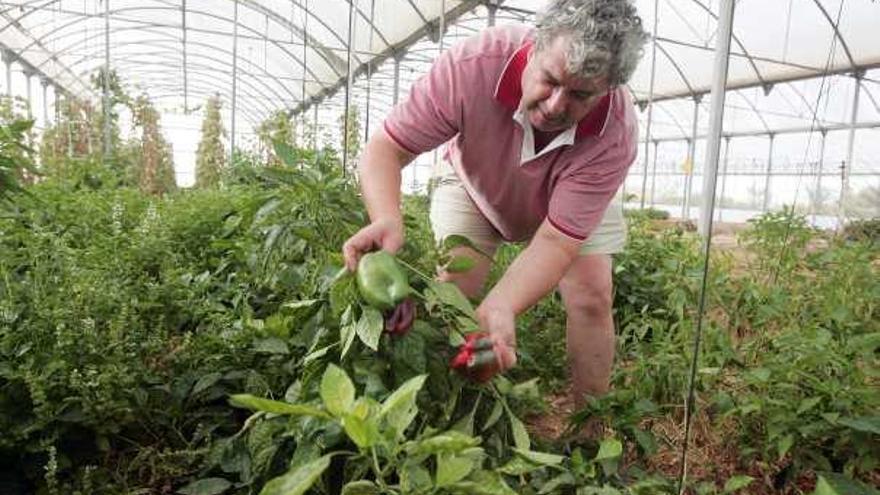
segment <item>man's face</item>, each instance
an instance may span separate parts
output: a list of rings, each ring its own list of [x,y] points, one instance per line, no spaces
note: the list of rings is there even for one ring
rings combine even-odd
[[[565,130],[578,122],[588,114],[602,97],[606,94],[609,88],[605,76],[588,79],[570,74],[566,69],[566,58],[567,38],[559,35],[541,51],[533,51],[522,76],[522,99],[521,103],[532,126],[542,132],[553,132]]]

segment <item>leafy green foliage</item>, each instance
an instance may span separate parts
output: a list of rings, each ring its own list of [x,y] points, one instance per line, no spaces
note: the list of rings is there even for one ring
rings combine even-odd
[[[220,113],[221,103],[219,95],[214,95],[207,100],[204,106],[204,113],[201,131],[202,135],[196,153],[196,187],[214,187],[219,185],[222,172],[226,165],[226,155],[222,140],[225,134]]]

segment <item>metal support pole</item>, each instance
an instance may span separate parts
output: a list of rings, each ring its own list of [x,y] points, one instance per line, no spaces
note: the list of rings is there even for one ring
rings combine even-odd
[[[11,51],[4,49],[2,52],[2,56],[5,67],[5,82],[6,86],[5,88],[7,97],[12,97],[12,90],[11,86],[12,82],[12,71],[11,67],[13,56]]]
[[[850,127],[848,136],[846,161],[843,166],[842,175],[842,182],[838,205],[838,226],[842,225],[843,217],[845,213],[845,202],[849,192],[850,180],[850,176],[853,166],[855,127],[857,120],[861,85],[861,81],[865,73],[863,69],[853,74],[854,86],[853,102],[850,119]]]
[[[34,73],[25,69],[24,74],[26,81],[26,108],[28,119],[32,118],[33,113],[32,112],[32,78]]]
[[[685,404],[685,421],[684,444],[682,450],[678,488],[679,494],[684,495],[687,487],[687,457],[690,438],[692,420],[695,406],[695,389],[697,368],[700,349],[703,316],[705,309],[712,223],[712,212],[714,208],[717,173],[723,117],[735,0],[720,0],[719,7],[711,95],[710,123],[704,165],[701,215],[699,221],[699,230],[703,237],[702,251],[704,255],[704,263],[699,303],[698,315],[689,373],[687,398]]]
[[[349,148],[349,126],[351,102],[351,96],[353,80],[352,64],[353,56],[352,44],[354,39],[355,20],[354,13],[354,4],[356,0],[349,0],[349,9],[347,49],[347,77],[345,89],[343,128],[343,176],[345,176],[348,170]]]
[[[658,5],[660,0],[655,0],[654,5],[654,18],[652,38],[652,48],[651,71],[649,86],[648,103],[647,101],[648,108],[645,143],[644,172],[641,191],[640,208],[645,208],[645,201],[648,172],[647,173],[649,154],[649,144],[651,136],[652,115],[656,68],[657,35],[659,11]]]
[[[770,139],[765,179],[764,192],[764,196],[762,210],[764,212],[768,211],[770,203],[771,173],[772,175],[773,154],[775,135],[772,133],[768,135]]]
[[[41,78],[42,94],[42,100],[43,106],[42,110],[43,126],[44,128],[48,128],[49,124],[48,113],[48,90],[47,92],[49,81],[45,78]]]
[[[233,59],[232,76],[231,116],[230,147],[229,166],[233,165],[234,161],[236,134],[236,118],[237,96],[237,63],[238,41],[238,12],[239,0],[234,0],[233,42],[233,51],[232,55]]]
[[[652,168],[651,191],[651,206],[653,207],[655,204],[655,192],[656,174],[658,154],[659,141],[655,140],[654,142],[654,152],[652,162]]]
[[[317,101],[314,106],[314,112],[313,110],[314,118],[314,127],[312,135],[312,150],[315,151],[317,150],[317,146],[318,124],[319,124],[318,119],[319,104]]]
[[[305,0],[303,7],[303,42],[302,46],[303,50],[302,59],[303,72],[302,73],[302,81],[301,98],[304,103],[306,99],[307,53],[308,43],[309,38],[308,33],[308,19],[309,15],[308,6],[308,0]],[[306,117],[304,114],[302,118],[303,129],[305,129],[306,123]],[[315,127],[312,132],[313,135],[312,140],[314,149],[314,136],[318,129]],[[307,143],[303,142],[304,147],[308,145]]]
[[[729,150],[731,138],[730,136],[725,136],[725,143],[723,165],[721,176],[721,190],[718,199],[718,214],[717,218],[719,222],[722,221],[722,211],[724,207],[725,191],[726,187],[729,157]]]
[[[495,2],[491,0],[487,5],[488,12],[488,16],[487,23],[488,27],[493,27],[496,23],[496,17],[498,6],[494,3]]]
[[[104,16],[104,64],[103,85],[104,127],[103,131],[104,157],[109,158],[112,152],[111,131],[111,111],[110,88],[110,19],[109,14],[110,10],[109,6],[110,0],[104,0],[105,9]]]
[[[370,133],[371,101],[372,72],[373,68],[372,63],[368,63],[367,68],[366,93],[365,125],[364,140],[365,145],[369,139]],[[375,8],[375,0],[371,0],[370,21],[369,50],[371,53],[373,49],[373,38],[375,30],[374,26]]]
[[[184,108],[184,114],[189,114],[188,97],[188,91],[187,48],[187,31],[186,0],[182,0],[181,11],[182,41],[182,66],[183,86]]]
[[[688,156],[689,168],[686,172],[685,179],[685,192],[683,200],[682,216],[682,220],[686,220],[690,218],[689,212],[693,179],[696,166],[695,158],[699,112],[699,105],[703,95],[694,95],[694,106],[692,132],[691,138],[689,140]]]
[[[813,223],[815,224],[817,215],[821,206],[822,182],[822,177],[824,166],[825,151],[826,145],[827,130],[823,129],[821,130],[820,153],[817,168],[816,177],[812,202]]]
[[[400,63],[402,58],[402,54],[398,56],[395,56],[394,60],[393,83],[393,104],[397,104],[399,99],[400,85]]]

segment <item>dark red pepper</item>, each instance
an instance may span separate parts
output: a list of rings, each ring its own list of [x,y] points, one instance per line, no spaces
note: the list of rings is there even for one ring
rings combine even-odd
[[[391,335],[396,335],[401,336],[406,334],[412,326],[416,315],[416,306],[411,298],[406,298],[398,304],[392,309],[384,313],[384,325],[385,332]]]
[[[498,362],[493,349],[494,345],[487,332],[475,332],[465,336],[465,343],[459,347],[459,351],[450,362],[451,367],[472,381],[483,383],[489,381],[499,370]]]

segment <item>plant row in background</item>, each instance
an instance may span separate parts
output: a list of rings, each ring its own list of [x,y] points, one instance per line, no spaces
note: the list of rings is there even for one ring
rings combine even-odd
[[[690,233],[661,227],[639,215],[631,215],[630,242],[615,267],[619,351],[612,392],[575,417],[600,416],[608,422],[607,436],[595,445],[567,449],[528,435],[522,417],[539,406],[541,396],[564,383],[564,313],[555,295],[520,319],[521,365],[507,377],[477,385],[449,369],[463,335],[475,329],[471,304],[449,285],[435,283],[429,276],[443,256],[430,240],[424,198],[408,198],[407,244],[400,254],[414,291],[415,323],[404,335],[385,334],[381,314],[361,297],[352,276],[340,276],[339,245],[366,220],[359,200],[332,150],[317,152],[279,146],[277,156],[283,166],[263,168],[243,160],[224,172],[225,188],[182,191],[159,197],[94,181],[49,176],[23,193],[9,192],[0,221],[0,438],[0,492],[5,493],[455,493],[673,493],[673,482],[645,472],[663,473],[662,453],[681,447],[661,427],[680,423],[702,266],[696,239]],[[787,210],[760,218],[742,237],[741,257],[715,253],[709,282],[710,306],[698,376],[698,420],[737,451],[733,470],[718,480],[704,477],[691,484],[695,493],[747,492],[774,485],[796,494],[799,480],[819,471],[818,493],[844,493],[877,482],[878,440],[877,350],[879,342],[877,246],[866,240],[815,245],[816,235]],[[518,248],[506,247],[494,271],[501,272]],[[101,163],[77,168],[77,177],[91,178]],[[21,148],[6,143],[3,153],[20,153]]]

